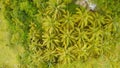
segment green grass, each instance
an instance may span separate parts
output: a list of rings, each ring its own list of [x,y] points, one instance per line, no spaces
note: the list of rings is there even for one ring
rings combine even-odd
[[[5,21],[1,14],[0,13],[1,18],[0,16],[0,68],[19,68],[17,67],[19,64],[17,57],[17,56],[22,48],[17,46],[13,48],[12,48],[7,45],[10,45],[9,39],[10,35],[8,28],[8,25],[6,21],[5,23]]]

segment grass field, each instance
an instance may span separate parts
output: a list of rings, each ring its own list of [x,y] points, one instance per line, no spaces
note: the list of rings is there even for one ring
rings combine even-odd
[[[10,35],[8,27],[8,23],[6,22],[5,21],[3,17],[2,18],[2,14],[0,14],[1,18],[0,16],[0,68],[19,68],[17,67],[19,64],[17,57],[17,56],[22,48],[21,48],[17,46],[13,48],[12,48],[7,45],[10,45],[9,39]]]

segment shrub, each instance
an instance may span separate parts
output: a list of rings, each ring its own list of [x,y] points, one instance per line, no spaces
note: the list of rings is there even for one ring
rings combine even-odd
[[[4,0],[6,1],[1,1],[3,5],[2,9],[3,9],[4,16],[8,22],[10,26],[11,36],[11,43],[14,45],[22,44],[25,49],[25,53],[21,55],[19,57],[21,64],[20,66],[30,68],[28,67],[34,68],[38,67],[37,68],[41,66],[41,68],[50,67],[55,67],[55,68],[59,65],[63,64],[69,64],[75,61],[79,61],[84,62],[88,60],[90,58],[97,58],[101,56],[102,55],[109,57],[109,56],[113,55],[112,50],[116,46],[120,39],[119,35],[120,35],[119,29],[120,27],[119,21],[120,22],[118,15],[119,11],[114,7],[114,9],[111,9],[111,7],[107,8],[109,5],[117,3],[117,1],[111,1],[107,2],[107,0],[104,2],[100,1],[100,3],[97,4],[99,5],[101,3],[101,7],[99,7],[98,6],[95,12],[87,10],[84,8],[76,6],[74,3],[71,3],[72,1],[68,3],[66,2],[70,0],[19,0]],[[17,37],[19,38],[15,40],[15,37],[16,33],[18,33]],[[112,11],[117,11],[113,14]],[[71,8],[71,4],[73,7],[75,8]],[[116,4],[117,6],[120,4]]]

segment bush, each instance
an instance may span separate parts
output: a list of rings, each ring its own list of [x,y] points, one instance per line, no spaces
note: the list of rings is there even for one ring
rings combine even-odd
[[[3,9],[4,16],[8,22],[10,26],[11,36],[11,44],[14,46],[20,44],[22,44],[25,49],[25,53],[21,55],[19,55],[19,57],[21,64],[20,66],[23,68],[25,67],[29,68],[29,67],[33,68],[37,68],[41,66],[41,68],[49,67],[53,68],[54,66],[55,68],[60,65],[69,64],[75,61],[79,61],[84,62],[91,58],[97,58],[101,56],[102,55],[109,57],[109,56],[113,55],[112,51],[115,47],[120,41],[120,32],[119,30],[120,26],[119,21],[120,23],[118,12],[119,14],[118,6],[117,1],[112,1],[107,2],[107,0],[104,2],[100,1],[98,4],[99,7],[94,11],[90,11],[76,5],[71,1],[68,3],[66,2],[70,0],[18,0],[3,0],[5,1],[1,1],[3,5],[2,9]],[[100,8],[99,4],[100,5],[102,6]],[[113,4],[117,5],[115,6]],[[113,7],[114,9],[111,8]],[[115,11],[114,13],[112,12]]]

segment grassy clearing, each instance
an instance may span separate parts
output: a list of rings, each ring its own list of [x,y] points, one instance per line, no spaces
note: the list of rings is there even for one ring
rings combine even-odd
[[[9,44],[9,34],[10,36],[8,29],[8,25],[2,17],[0,19],[0,68],[17,68],[18,63],[19,65],[17,58],[17,52],[15,50],[17,49],[12,50],[14,49],[12,49],[8,46]],[[1,14],[0,16],[2,16]],[[17,48],[17,47],[16,46],[16,48]]]

